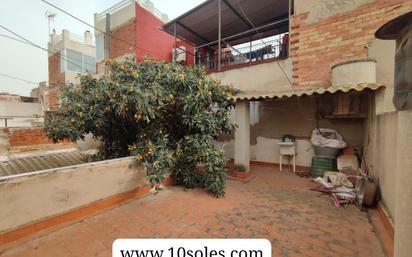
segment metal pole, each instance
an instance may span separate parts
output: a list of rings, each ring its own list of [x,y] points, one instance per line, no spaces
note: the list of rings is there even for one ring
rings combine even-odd
[[[176,21],[174,24],[174,47],[172,55],[172,63],[175,63],[177,56],[177,41],[176,36],[177,32]]]
[[[218,56],[217,56],[218,61],[218,65],[217,67],[219,72],[221,69],[221,0],[218,0]]]
[[[252,55],[252,37],[250,37],[249,41],[250,39],[250,44],[249,59],[249,63],[253,62],[252,61],[252,57],[251,59]]]

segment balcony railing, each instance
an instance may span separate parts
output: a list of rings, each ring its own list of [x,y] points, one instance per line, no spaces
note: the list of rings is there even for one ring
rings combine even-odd
[[[105,19],[107,13],[109,14],[113,14],[117,12],[122,9],[127,7],[135,2],[139,3],[140,5],[150,12],[155,16],[164,22],[166,22],[169,20],[167,14],[163,13],[159,10],[155,8],[152,1],[148,0],[124,0],[107,9],[96,15],[96,20],[99,21]]]
[[[288,42],[282,43],[281,39],[275,39],[273,40],[261,40],[253,42],[246,46],[243,44],[240,46],[227,47],[222,49],[220,66],[221,70],[224,70],[263,62],[267,60],[279,58],[279,59],[288,57]],[[201,51],[198,51],[196,58],[196,64],[203,65],[209,72],[217,71],[218,66],[217,57],[217,52],[206,51],[206,53],[203,52],[203,57]]]
[[[133,3],[135,1],[133,0],[124,0],[120,2],[103,11],[96,16],[97,21],[99,21],[106,18],[106,14],[112,14],[116,12]]]
[[[70,34],[70,38],[71,40],[82,44],[86,44],[89,45],[94,46],[95,44],[94,40],[91,38],[89,38],[78,35],[71,33]]]
[[[78,35],[70,32],[66,30],[59,34],[54,33],[49,36],[49,41],[52,45],[56,45],[57,44],[64,39],[69,40],[83,44],[94,46],[95,44],[95,42],[91,36],[89,37]]]

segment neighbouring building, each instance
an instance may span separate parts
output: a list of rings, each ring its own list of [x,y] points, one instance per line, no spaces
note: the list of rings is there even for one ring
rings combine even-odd
[[[38,127],[43,121],[43,113],[41,107],[37,97],[31,97],[23,96],[12,94],[4,93],[0,93],[0,128],[15,127]]]
[[[100,13],[96,13],[94,17],[96,44],[97,74],[104,74],[104,59],[121,59],[127,57],[133,57],[138,62],[142,61],[147,55],[157,60],[172,61],[172,53],[175,46],[175,41],[178,48],[187,49],[187,53],[182,51],[180,61],[189,65],[194,63],[193,47],[186,42],[180,39],[172,36],[159,29],[164,23],[168,21],[168,16],[155,8],[153,3],[149,0],[124,0],[104,11]]]
[[[279,165],[279,143],[283,136],[289,134],[297,139],[297,164],[300,169],[309,169],[314,153],[310,139],[313,128],[331,128],[337,130],[350,146],[358,146],[362,151],[369,172],[378,181],[380,189],[380,207],[398,232],[404,235],[395,237],[395,253],[411,252],[410,245],[403,240],[411,233],[410,217],[404,204],[399,204],[397,175],[405,168],[411,170],[399,156],[406,158],[406,153],[410,154],[411,148],[399,143],[411,119],[409,114],[396,111],[392,103],[394,79],[394,56],[396,45],[394,40],[384,41],[374,37],[378,28],[390,20],[412,10],[412,0],[355,0],[351,1],[331,0],[209,0],[164,25],[164,30],[192,43],[195,47],[196,63],[204,65],[210,77],[239,88],[242,92],[233,98],[236,102],[233,118],[238,126],[233,134],[222,138],[216,143],[223,146],[228,157],[233,158],[236,166],[248,171],[250,162]],[[412,186],[403,185],[405,191]],[[401,227],[408,226],[409,230]]]
[[[48,104],[45,109],[49,110],[58,104],[58,96],[60,87],[65,84],[78,83],[77,75],[86,73],[95,74],[96,72],[96,60],[95,55],[96,53],[92,34],[90,31],[86,31],[83,36],[76,35],[67,30],[63,30],[61,34],[57,34],[54,30],[50,37],[48,44],[48,68],[49,70],[48,83],[41,85],[40,96],[43,100],[43,103]]]

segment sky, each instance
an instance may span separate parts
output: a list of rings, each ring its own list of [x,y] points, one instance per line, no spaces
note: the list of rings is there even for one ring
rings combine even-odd
[[[48,33],[48,21],[45,15],[46,11],[58,13],[51,25],[51,29],[55,29],[59,35],[62,29],[67,29],[75,34],[82,35],[87,30],[93,31],[93,29],[87,26],[46,4],[39,0],[0,0],[0,24],[41,46],[47,49]],[[7,75],[38,83],[47,80],[48,72],[47,52],[42,50],[4,37],[4,35],[9,36],[14,36],[0,27],[0,92],[6,92],[15,94],[28,96],[32,88],[36,87],[36,84],[8,78],[1,75]],[[97,12],[101,12],[122,0],[47,0],[51,3],[93,25],[93,15]],[[154,4],[155,8],[166,14],[172,19],[203,2],[205,0],[151,0]]]

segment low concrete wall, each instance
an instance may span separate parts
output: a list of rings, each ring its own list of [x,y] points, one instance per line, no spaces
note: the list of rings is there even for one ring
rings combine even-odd
[[[279,66],[279,64],[290,79],[292,76],[292,71],[291,58],[289,58],[284,60],[268,62],[225,71],[213,73],[209,75],[211,78],[220,80],[224,84],[229,85],[233,85],[234,87],[243,91],[263,91],[286,90],[290,89],[290,85],[288,80]]]
[[[145,169],[141,166],[134,166],[132,162],[132,157],[92,163],[30,173],[2,178],[0,182],[0,233],[9,230],[37,221],[60,214],[64,213],[68,211],[109,197],[133,190],[146,184]]]
[[[397,112],[393,112],[374,116],[376,115],[371,116],[367,125],[367,136],[365,144],[365,159],[371,170],[372,175],[378,179],[380,191],[381,200],[388,213],[393,222],[395,215],[395,195],[396,189],[395,185],[397,174],[397,138],[396,134],[398,129],[398,123]]]
[[[356,84],[363,83],[376,83],[376,61],[371,59],[367,60],[362,60],[352,61],[333,66],[332,69],[332,86],[338,87],[346,85]]]

